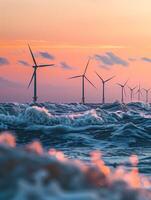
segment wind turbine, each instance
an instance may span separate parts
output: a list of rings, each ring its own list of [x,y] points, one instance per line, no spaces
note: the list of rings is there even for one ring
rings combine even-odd
[[[113,76],[105,80],[96,72],[95,72],[102,82],[103,86],[102,93],[102,102],[104,105],[105,101],[105,84],[114,78],[116,76]]]
[[[123,85],[119,83],[116,83],[121,87],[122,91],[121,102],[124,103],[124,93],[126,97],[126,94],[125,87],[128,81],[128,79]]]
[[[130,88],[130,93],[131,103],[133,101],[134,91],[137,87],[138,86],[136,86],[132,88],[128,86],[129,90]]]
[[[144,92],[145,90],[146,96],[146,103],[148,103],[148,98],[149,100],[148,96],[149,98],[149,92],[151,89],[151,88],[147,89],[144,89],[143,87]]]
[[[86,80],[95,88],[96,88],[90,80],[86,77],[86,73],[90,62],[91,58],[89,58],[87,63],[83,74],[82,75],[74,76],[68,79],[81,78],[82,78],[82,104],[85,104],[85,80]]]
[[[142,95],[140,83],[139,82],[139,86],[137,91],[136,94],[138,94],[138,100],[139,102]]]
[[[33,67],[34,71],[32,75],[31,79],[28,85],[28,89],[29,88],[33,80],[34,80],[34,90],[33,103],[36,103],[38,98],[37,95],[37,69],[39,68],[51,66],[54,66],[54,64],[46,64],[38,65],[36,61],[33,53],[29,45],[28,45],[30,53],[32,57],[34,64],[32,67]]]

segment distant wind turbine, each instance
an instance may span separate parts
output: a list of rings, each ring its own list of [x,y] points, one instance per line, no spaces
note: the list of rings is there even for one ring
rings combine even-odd
[[[90,62],[91,58],[89,58],[87,63],[83,74],[82,75],[74,76],[68,79],[81,78],[82,78],[82,103],[85,104],[85,80],[86,80],[95,88],[96,88],[90,80],[86,77],[86,73]]]
[[[38,65],[36,61],[33,53],[29,45],[28,44],[29,50],[30,52],[34,63],[33,67],[34,71],[32,75],[31,79],[28,85],[28,89],[29,88],[34,78],[34,90],[33,103],[36,103],[38,98],[37,95],[37,69],[39,68],[51,66],[54,66],[54,64],[48,64]]]
[[[142,94],[140,83],[139,82],[139,86],[137,91],[136,94],[138,94],[138,101],[140,101]]]
[[[134,90],[138,87],[136,86],[132,88],[128,86],[128,87],[130,90],[130,95],[131,103],[133,100],[134,94]]]
[[[124,94],[126,96],[125,86],[127,85],[128,81],[128,79],[123,85],[119,83],[117,83],[121,88],[122,89],[121,93],[122,91],[121,98],[121,102],[124,103]]]
[[[103,86],[102,93],[102,102],[104,105],[105,101],[105,84],[114,78],[116,76],[113,76],[105,80],[96,72],[95,72],[102,82]]]
[[[149,92],[151,89],[151,88],[147,89],[144,89],[143,87],[144,92],[145,90],[146,96],[146,103],[148,103],[149,97]]]

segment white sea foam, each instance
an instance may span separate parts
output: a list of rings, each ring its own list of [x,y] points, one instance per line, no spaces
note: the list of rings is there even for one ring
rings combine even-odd
[[[103,105],[95,104],[82,105],[80,104],[57,104],[45,103],[34,106],[26,104],[0,104],[0,130],[20,130],[37,131],[50,133],[55,130],[57,130],[63,133],[75,132],[94,130],[102,131],[109,130],[111,139],[117,140],[116,139],[120,140],[126,136],[130,138],[125,142],[132,141],[137,142],[137,139],[142,139],[150,141],[151,120],[151,116],[150,114],[151,108],[149,104],[137,103],[130,103],[126,105],[121,104],[118,102],[114,102],[116,103]]]

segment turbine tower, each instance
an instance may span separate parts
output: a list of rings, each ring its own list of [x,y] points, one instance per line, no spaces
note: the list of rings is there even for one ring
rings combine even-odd
[[[122,92],[121,97],[121,103],[124,103],[124,93],[126,97],[126,94],[125,87],[128,81],[128,79],[123,85],[119,83],[117,83],[121,88],[122,89],[121,92]]]
[[[151,88],[147,89],[144,89],[143,87],[144,92],[145,90],[146,96],[146,103],[148,103],[149,97],[149,92],[151,89]]]
[[[139,82],[139,86],[137,91],[136,94],[138,94],[138,101],[140,101],[142,95],[140,83]]]
[[[37,95],[37,69],[39,68],[51,66],[54,66],[54,64],[48,64],[38,65],[36,61],[33,53],[29,45],[28,44],[29,50],[30,51],[34,64],[32,67],[33,67],[34,71],[32,75],[31,79],[28,85],[28,89],[29,88],[34,78],[34,90],[33,103],[36,103],[38,98]]]
[[[109,77],[111,78],[104,80],[96,71],[97,76],[99,77],[102,82],[103,87],[102,92],[102,104],[106,103],[105,102],[105,84],[114,78],[116,76]]]
[[[131,103],[133,100],[134,94],[134,90],[138,87],[136,86],[132,88],[128,86],[128,87],[130,90],[130,95]]]
[[[85,104],[85,80],[86,80],[95,88],[96,88],[90,80],[86,77],[86,73],[90,62],[91,58],[89,58],[87,63],[83,74],[82,75],[74,76],[68,79],[81,78],[82,80],[82,104]]]

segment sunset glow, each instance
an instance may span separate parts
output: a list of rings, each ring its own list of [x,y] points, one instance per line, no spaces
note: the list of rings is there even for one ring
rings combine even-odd
[[[123,0],[125,1],[117,0],[78,0],[74,1],[68,0],[24,0],[20,1],[16,0],[0,0],[0,23],[1,27],[0,34],[0,89],[1,93],[0,102],[11,101],[28,102],[32,100],[33,86],[27,91],[27,86],[32,74],[32,68],[33,62],[30,55],[27,44],[29,43],[39,63],[55,63],[54,67],[47,68],[38,70],[38,87],[39,101],[66,102],[79,102],[81,99],[81,83],[79,79],[72,80],[68,80],[69,76],[79,75],[83,71],[89,56],[94,58],[91,62],[87,74],[88,78],[94,83],[98,90],[95,90],[87,83],[86,92],[87,102],[100,102],[101,98],[100,93],[101,85],[100,81],[94,72],[94,70],[106,78],[116,74],[116,78],[107,87],[107,101],[114,101],[120,98],[120,88],[115,84],[118,82],[124,83],[128,78],[130,87],[141,83],[142,87],[150,88],[151,58],[151,11],[150,13],[151,4],[151,0]],[[123,62],[118,62],[114,57],[111,63],[105,61],[108,57],[108,51]],[[98,61],[98,55],[104,57]],[[129,95],[125,98],[129,101]]]

